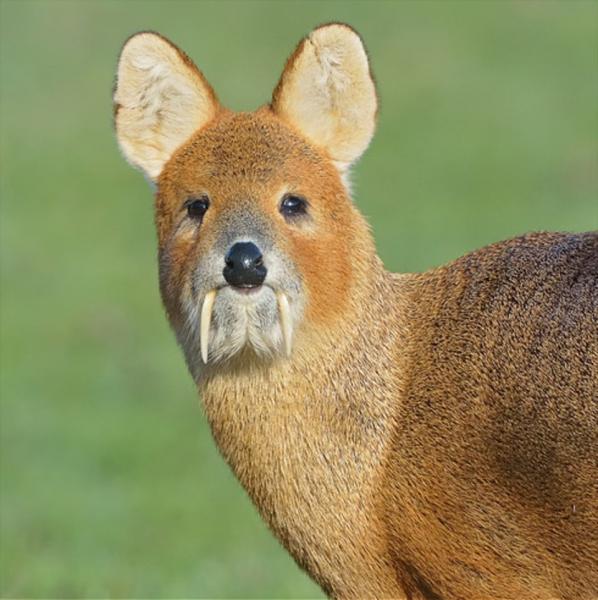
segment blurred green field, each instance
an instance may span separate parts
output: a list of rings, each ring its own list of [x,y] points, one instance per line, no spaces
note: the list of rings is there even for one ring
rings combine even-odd
[[[390,269],[405,271],[427,269],[489,242],[531,230],[581,230],[598,228],[598,2],[509,1],[333,2],[0,1],[1,314],[0,594],[4,597],[321,597],[321,593],[297,568],[269,532],[215,450],[184,362],[163,316],[158,294],[151,192],[140,174],[131,171],[118,154],[111,127],[111,89],[116,57],[123,39],[139,29],[155,29],[172,38],[198,63],[226,105],[249,110],[268,100],[287,56],[301,36],[319,22],[346,20],[364,34],[382,96],[378,135],[353,176],[356,201],[371,220],[381,255]]]

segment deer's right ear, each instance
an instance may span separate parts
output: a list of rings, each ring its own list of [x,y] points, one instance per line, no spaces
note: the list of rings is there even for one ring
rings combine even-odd
[[[151,32],[141,32],[129,38],[123,47],[119,58],[114,96],[114,118],[118,142],[125,157],[132,165],[141,169],[151,181],[155,182],[169,158],[194,132],[207,124],[219,111],[219,104],[214,92],[201,73],[189,58],[173,44],[161,36]]]

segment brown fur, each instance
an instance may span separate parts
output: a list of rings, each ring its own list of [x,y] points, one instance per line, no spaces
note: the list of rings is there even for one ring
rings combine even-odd
[[[194,267],[232,218],[248,211],[259,216],[280,248],[293,259],[307,294],[305,314],[294,336],[293,357],[262,360],[247,350],[224,363],[208,364],[197,382],[217,446],[270,527],[299,564],[333,597],[445,600],[587,600],[598,597],[598,234],[535,234],[489,246],[441,268],[419,275],[396,275],[385,271],[375,251],[369,228],[352,203],[329,150],[305,139],[296,123],[288,123],[268,105],[253,113],[234,114],[223,109],[174,153],[159,176],[156,210],[161,266],[161,292],[174,329],[182,327],[181,291],[189,287]],[[291,228],[277,211],[277,198],[289,188],[310,200],[311,218]],[[208,192],[212,203],[199,229],[186,226],[182,205],[186,198]]]

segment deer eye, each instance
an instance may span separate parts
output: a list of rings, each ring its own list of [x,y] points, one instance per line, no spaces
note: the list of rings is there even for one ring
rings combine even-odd
[[[306,200],[298,195],[288,194],[283,197],[280,207],[281,214],[286,217],[293,217],[306,214],[308,204]]]
[[[186,207],[188,216],[192,219],[201,220],[207,211],[210,203],[207,195],[203,195],[198,198],[194,198],[190,199],[185,202],[185,207]]]

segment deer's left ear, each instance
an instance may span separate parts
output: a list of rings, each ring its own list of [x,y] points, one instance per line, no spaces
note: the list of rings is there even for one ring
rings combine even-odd
[[[344,171],[365,151],[374,133],[378,101],[366,51],[359,35],[349,26],[335,23],[318,27],[302,40],[287,62],[281,78],[274,92],[271,105],[274,112],[297,129],[312,143],[324,149],[340,170]]]

